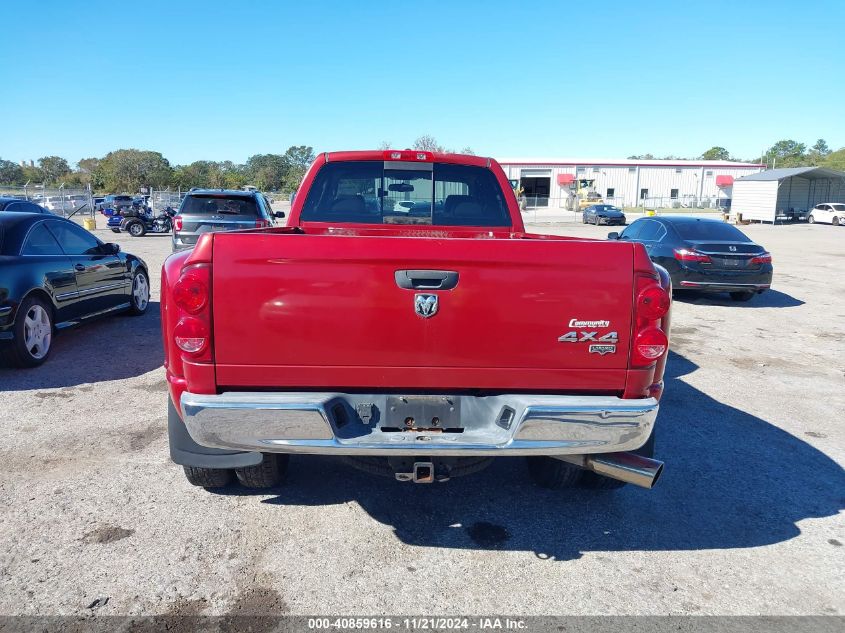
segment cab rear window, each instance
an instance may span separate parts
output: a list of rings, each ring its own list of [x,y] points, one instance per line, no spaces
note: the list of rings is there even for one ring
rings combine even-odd
[[[414,224],[423,225],[505,227],[511,224],[504,193],[492,171],[482,167],[441,163],[419,163],[371,161],[343,161],[324,165],[317,174],[308,192],[301,214],[302,221],[363,223],[368,224]]]
[[[242,196],[208,195],[193,195],[185,198],[179,213],[185,215],[242,215],[256,217],[260,214],[254,198]]]

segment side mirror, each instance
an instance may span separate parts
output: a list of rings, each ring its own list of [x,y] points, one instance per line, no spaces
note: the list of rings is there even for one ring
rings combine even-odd
[[[116,243],[106,243],[104,246],[107,254],[115,255],[119,253],[121,249],[120,245]]]
[[[278,219],[282,219],[286,217],[286,213],[283,211],[274,211],[272,216]]]
[[[619,240],[621,235],[617,232],[609,232],[607,238],[610,240]]]

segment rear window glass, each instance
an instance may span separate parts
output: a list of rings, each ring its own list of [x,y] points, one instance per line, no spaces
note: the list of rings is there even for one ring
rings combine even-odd
[[[30,232],[22,250],[22,255],[59,255],[63,254],[61,248],[51,232],[47,229],[46,224],[42,223],[35,226]]]
[[[185,198],[180,209],[180,214],[187,215],[245,215],[255,217],[259,215],[258,207],[253,197],[240,197],[217,195],[202,196],[197,194]]]
[[[317,174],[304,202],[301,217],[303,221],[362,223],[373,224],[407,224],[453,226],[510,226],[511,222],[503,192],[493,172],[486,168],[463,165],[369,161],[344,161],[324,165]]]
[[[705,240],[722,241],[731,241],[750,242],[751,240],[735,227],[729,224],[711,221],[696,221],[692,222],[682,222],[673,224],[674,227],[681,239],[697,241]]]

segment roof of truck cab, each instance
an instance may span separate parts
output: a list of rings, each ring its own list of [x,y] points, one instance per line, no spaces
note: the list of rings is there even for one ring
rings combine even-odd
[[[367,150],[327,152],[323,154],[327,162],[352,161],[402,161],[415,160],[412,154],[417,153],[426,155],[425,162],[436,162],[480,166],[489,166],[494,159],[481,156],[410,149],[390,149],[386,150]],[[391,155],[397,153],[401,154],[401,158],[396,158]]]
[[[236,190],[226,189],[195,189],[188,192],[186,195],[207,195],[230,196],[235,196],[252,197],[254,196],[259,192],[253,191]]]

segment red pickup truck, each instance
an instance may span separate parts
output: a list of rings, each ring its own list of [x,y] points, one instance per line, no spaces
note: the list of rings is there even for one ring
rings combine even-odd
[[[170,255],[163,266],[161,304],[169,405],[169,434],[172,460],[183,466],[190,483],[208,488],[227,485],[235,475],[247,487],[271,487],[280,481],[291,453],[345,456],[352,464],[405,481],[428,483],[476,471],[498,456],[525,456],[534,481],[549,488],[576,484],[605,489],[631,483],[650,488],[659,478],[663,464],[653,458],[653,432],[667,354],[671,289],[668,275],[651,263],[642,244],[526,234],[515,196],[500,166],[490,158],[409,150],[322,153],[309,169],[293,203],[288,226],[202,235],[194,249]]]

